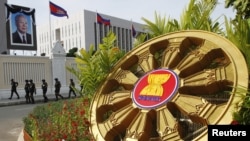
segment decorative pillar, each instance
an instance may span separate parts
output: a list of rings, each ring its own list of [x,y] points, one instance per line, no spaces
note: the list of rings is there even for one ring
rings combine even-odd
[[[57,78],[58,78],[58,79],[61,83],[62,87],[65,87],[66,85],[66,68],[65,64],[66,60],[66,54],[64,49],[62,45],[59,41],[57,41],[54,46],[51,52],[52,70],[52,78],[51,78],[54,86],[55,82],[55,80],[53,79]]]

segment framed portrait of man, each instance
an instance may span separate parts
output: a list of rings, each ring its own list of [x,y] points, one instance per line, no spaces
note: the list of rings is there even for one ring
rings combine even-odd
[[[31,24],[31,17],[19,12],[20,13],[11,14],[11,20],[10,24],[11,28],[11,44],[15,44],[22,45],[24,44],[30,46],[28,45],[32,46],[33,44],[33,35],[32,37],[33,30]]]
[[[7,43],[8,49],[23,50],[37,50],[36,36],[35,15],[34,16],[35,12],[30,8],[13,5],[7,5],[7,12],[8,10],[6,26],[7,28]]]

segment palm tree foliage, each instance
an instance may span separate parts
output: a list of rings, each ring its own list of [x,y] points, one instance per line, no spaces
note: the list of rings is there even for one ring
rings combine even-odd
[[[218,1],[216,0],[191,0],[187,8],[188,9],[185,9],[180,19],[180,24],[176,26],[180,30],[188,30],[192,29],[203,30],[213,32],[220,34],[222,34],[223,33],[222,28],[221,29],[219,23],[216,19],[214,22],[211,18],[211,15],[215,8],[218,3]],[[171,23],[175,25],[178,24],[176,23],[178,22]]]
[[[148,32],[149,30],[150,38],[151,38],[171,32],[185,30],[190,30],[192,29],[209,31],[214,32],[219,34],[223,34],[223,31],[218,21],[217,20],[213,21],[211,18],[211,15],[217,4],[217,0],[190,0],[190,2],[187,8],[183,12],[178,23],[178,20],[169,18],[163,17],[162,18],[160,14],[155,13],[155,20],[156,21],[152,22],[145,18],[141,18],[146,24],[145,28]]]
[[[250,34],[250,25],[248,21],[248,20],[238,17],[234,20],[228,21],[228,20],[225,16],[225,22],[227,38],[238,47],[243,54],[245,58],[248,65],[249,71],[250,69]]]
[[[93,44],[90,46],[89,50],[81,49],[76,55],[75,61],[77,65],[77,68],[71,68],[67,67],[67,69],[77,77],[80,82],[80,84],[83,88],[82,91],[77,91],[80,93],[86,95],[91,96],[99,86],[100,84],[104,79],[115,64],[125,53],[119,49],[120,48],[114,46],[114,44],[116,40],[116,36],[111,32],[109,32],[106,37],[103,38],[103,43],[99,44],[99,48],[95,52]]]
[[[250,0],[226,0],[225,2],[225,6],[226,8],[233,7],[237,12],[234,20],[230,20],[230,22],[225,16],[225,23],[227,38],[237,46],[241,51],[244,55],[246,59],[248,65],[249,71],[250,69],[250,25],[250,19],[246,19],[250,17]]]
[[[143,33],[138,35],[133,43],[133,46],[136,47],[142,43],[145,42],[146,38],[147,38],[147,34]]]
[[[164,16],[162,19],[161,15],[158,15],[155,11],[155,22],[152,22],[147,19],[142,17],[142,19],[146,24],[144,28],[149,32],[150,39],[151,38],[170,32],[175,30],[172,29],[172,26],[167,22],[171,20],[171,19],[166,20],[166,19]]]
[[[230,0],[232,1],[226,1],[227,3],[226,2],[227,7],[229,7],[230,3],[234,5],[234,7],[237,11],[237,13],[234,20],[230,20],[230,22],[225,16],[225,24],[226,28],[227,38],[238,47],[244,56],[245,57],[248,68],[249,71],[250,69],[250,23],[250,19],[247,19],[247,14],[246,16],[241,8],[243,3],[239,2],[243,0],[234,1]],[[249,88],[244,88],[237,94],[242,97],[241,98],[241,102],[237,103],[237,105],[236,105],[238,109],[233,113],[233,119],[239,123],[239,124],[248,125],[250,124],[250,92]]]
[[[235,103],[236,110],[233,113],[233,120],[237,122],[239,124],[246,125],[250,125],[250,92],[248,88],[238,86],[236,89],[236,93],[241,99],[241,100]]]
[[[250,0],[226,0],[225,2],[225,6],[226,8],[231,7],[232,7],[237,10],[236,16],[238,16],[242,18],[246,19],[250,18]]]

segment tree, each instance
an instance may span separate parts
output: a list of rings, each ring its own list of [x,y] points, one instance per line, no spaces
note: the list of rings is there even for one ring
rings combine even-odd
[[[71,49],[70,49],[68,53],[67,52],[66,57],[76,57],[75,54],[78,50],[78,49],[79,48],[75,47]]]
[[[146,41],[147,37],[147,34],[146,33],[142,33],[138,35],[135,40],[133,44],[134,47],[136,47],[142,43]]]
[[[172,28],[172,27],[169,23],[168,25],[168,21],[170,21],[170,19],[166,20],[166,19],[164,16],[162,19],[161,15],[160,15],[155,12],[155,21],[153,22],[143,17],[142,18],[142,19],[146,24],[144,28],[149,32],[150,39],[151,38],[155,37],[161,35],[162,35],[169,32],[174,31]]]
[[[147,18],[142,18],[142,19],[146,24],[145,29],[149,30],[150,38],[158,36],[167,33],[177,31],[186,30],[190,30],[192,29],[209,31],[214,32],[219,34],[223,34],[224,33],[218,21],[217,20],[213,21],[211,17],[211,15],[216,6],[218,2],[217,0],[191,0],[189,4],[188,5],[187,9],[185,9],[179,21],[175,19],[168,18],[168,21],[164,16],[163,18],[155,12],[155,22],[152,22],[146,19]]]
[[[250,34],[250,25],[248,21],[248,20],[240,18],[242,17],[237,17],[237,18],[231,21],[227,21],[229,20],[225,17],[226,29],[226,34],[228,39],[238,47],[243,54],[245,58],[248,65],[249,71],[250,69]]]
[[[83,88],[82,91],[77,91],[81,94],[87,95],[91,97],[92,95],[96,90],[115,64],[120,58],[124,56],[125,52],[121,50],[117,47],[115,45],[116,37],[113,32],[109,32],[106,37],[103,38],[103,43],[99,44],[99,48],[95,52],[93,44],[90,46],[89,50],[82,49],[77,53],[75,53],[76,57],[75,61],[77,65],[77,68],[73,68],[67,67],[67,69],[71,72],[77,77],[80,82],[80,84]]]
[[[227,8],[232,7],[237,10],[236,16],[238,16],[244,19],[246,19],[250,18],[250,0],[226,0],[225,3],[225,7]]]
[[[41,56],[46,56],[46,53],[41,53]]]
[[[223,31],[219,24],[218,20],[212,20],[211,15],[215,8],[218,3],[218,0],[191,0],[189,4],[188,5],[187,9],[185,9],[180,19],[180,23],[179,25],[175,25],[177,24],[176,20],[173,20],[176,22],[171,22],[171,24],[176,26],[180,30],[188,30],[192,29],[203,30],[213,32],[219,34],[223,34]]]

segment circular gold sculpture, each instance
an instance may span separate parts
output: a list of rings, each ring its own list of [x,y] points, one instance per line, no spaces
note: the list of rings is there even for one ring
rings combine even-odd
[[[234,109],[234,104],[240,100],[236,95],[236,87],[247,87],[248,83],[248,72],[246,63],[241,53],[236,46],[226,39],[216,34],[203,31],[182,31],[160,36],[146,42],[130,51],[126,56],[119,61],[95,95],[91,104],[91,113],[90,117],[91,123],[91,131],[97,141],[118,141],[122,140],[131,141],[156,141],[179,140],[207,140],[207,125],[220,124],[229,124],[232,120],[232,113]]]

